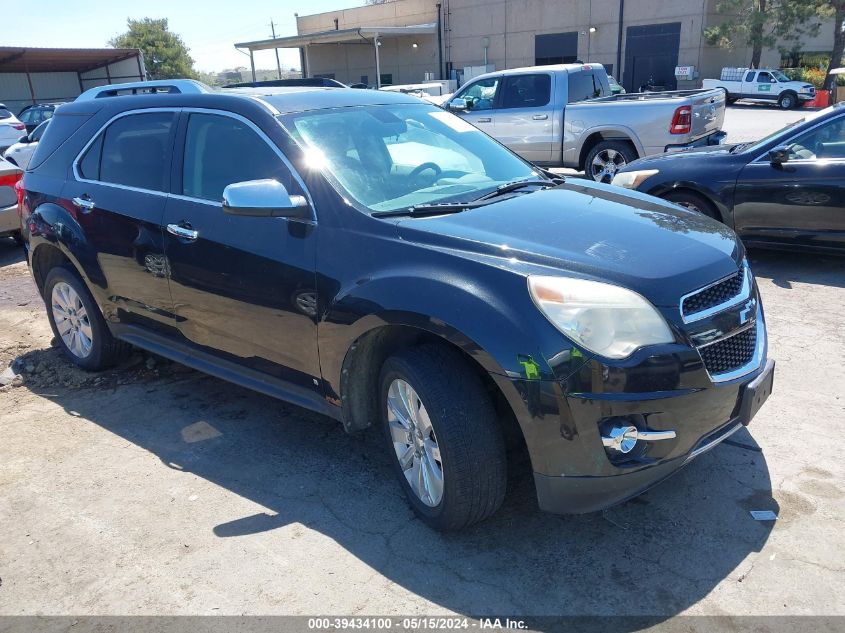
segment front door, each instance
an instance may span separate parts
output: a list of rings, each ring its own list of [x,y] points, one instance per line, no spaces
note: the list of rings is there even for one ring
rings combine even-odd
[[[489,135],[496,137],[494,116],[498,89],[502,77],[492,77],[473,82],[466,86],[453,97],[466,100],[467,110],[454,112],[459,115]]]
[[[552,161],[552,153],[555,142],[554,127],[554,110],[551,98],[553,77],[550,73],[531,74],[506,76],[502,82],[501,95],[495,113],[495,137],[505,145],[519,151],[520,155],[533,163],[548,163]]]
[[[254,124],[233,114],[206,112],[184,112],[177,141],[177,156],[183,156],[174,173],[174,194],[168,200],[165,212],[165,248],[169,264],[171,293],[181,333],[187,340],[231,361],[313,391],[320,374],[317,354],[315,269],[316,223],[282,218],[248,217],[225,214],[221,205],[224,188],[231,183],[272,178],[284,184],[291,194],[302,194],[278,150]]]
[[[762,242],[794,242],[810,246],[837,247],[845,246],[845,116],[840,116],[804,133],[789,141],[789,160],[781,164],[772,164],[765,155],[746,166],[738,178],[735,196],[734,221],[736,231],[743,237]]]

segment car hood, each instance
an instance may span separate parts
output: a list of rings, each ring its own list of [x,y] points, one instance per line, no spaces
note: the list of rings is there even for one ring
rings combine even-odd
[[[733,231],[714,220],[646,195],[584,180],[574,180],[555,188],[519,195],[488,205],[449,215],[401,220],[396,226],[401,239],[437,248],[493,258],[498,267],[508,267],[521,274],[561,274],[596,279],[628,287],[662,306],[677,305],[680,296],[736,271],[744,252]]]
[[[624,168],[619,171],[623,172],[627,172],[645,168],[658,168],[659,165],[667,161],[671,161],[673,165],[683,163],[683,161],[698,160],[705,158],[709,161],[713,160],[728,159],[734,156],[730,151],[734,145],[721,145],[717,146],[707,146],[692,148],[687,150],[676,152],[657,154],[638,159],[630,163]]]

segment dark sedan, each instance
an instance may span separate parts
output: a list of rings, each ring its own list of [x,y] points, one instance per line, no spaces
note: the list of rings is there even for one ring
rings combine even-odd
[[[732,227],[747,244],[775,246],[797,246],[814,250],[842,252],[845,248],[845,102],[807,116],[757,142],[648,157],[631,163],[613,179],[614,184],[663,198],[713,217]]]

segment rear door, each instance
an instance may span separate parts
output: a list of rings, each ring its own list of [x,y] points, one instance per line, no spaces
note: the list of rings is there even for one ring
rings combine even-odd
[[[554,131],[554,105],[552,100],[554,76],[550,73],[533,73],[529,74],[507,75],[503,79],[495,115],[495,137],[505,145],[519,152],[527,160],[537,163],[548,163],[552,161],[553,146],[555,142]]]
[[[741,84],[741,90],[742,96],[756,98],[757,89],[756,78],[756,70],[750,70],[744,74]]]
[[[477,80],[468,84],[455,95],[453,99],[464,99],[467,103],[467,111],[455,111],[455,113],[464,118],[480,129],[495,137],[495,106],[501,80],[501,75]]]
[[[164,222],[171,291],[181,334],[189,341],[232,362],[313,391],[320,376],[316,340],[317,320],[315,274],[316,225],[312,222],[273,217],[246,217],[225,214],[221,206],[224,188],[232,183],[271,178],[283,183],[290,194],[305,194],[278,149],[253,123],[235,114],[213,111],[185,111],[177,140],[178,156],[173,175],[173,194],[167,203]],[[186,239],[185,231],[196,232]]]
[[[764,242],[795,243],[808,246],[845,247],[845,115],[824,123],[788,141],[791,148],[789,161],[779,165],[770,163],[767,156],[760,157],[745,167],[739,176],[735,196],[734,219],[736,231],[743,237]]]
[[[77,220],[91,244],[90,252],[95,252],[103,278],[90,281],[102,289],[108,302],[127,320],[142,320],[150,326],[155,322],[171,322],[172,305],[167,280],[161,227],[168,190],[173,142],[178,111],[158,109],[124,113],[114,119],[88,143],[72,166],[73,176],[65,183],[61,195],[75,211]]]

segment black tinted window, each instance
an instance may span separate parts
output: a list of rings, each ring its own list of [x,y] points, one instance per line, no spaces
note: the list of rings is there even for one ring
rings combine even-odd
[[[592,72],[575,72],[568,75],[569,102],[571,103],[595,98],[605,96],[601,82],[596,78]]]
[[[550,74],[535,74],[506,77],[503,85],[502,108],[540,107],[547,105],[550,101],[551,81]]]
[[[86,152],[83,158],[78,165],[78,169],[82,178],[89,180],[100,180],[100,162],[102,151],[103,136],[101,133]]]
[[[747,73],[745,79],[746,82],[750,82],[753,81],[754,77],[754,71],[750,71],[752,72]]]
[[[61,145],[89,119],[89,116],[64,115],[57,115],[52,118],[50,124],[43,133],[41,138],[29,163],[28,169],[32,170],[39,166],[50,156],[55,152],[57,148]]]
[[[238,182],[265,179],[276,179],[290,189],[289,175],[282,161],[270,146],[248,125],[234,118],[215,115],[191,114],[188,124],[185,145],[185,154],[183,170],[183,195],[214,201],[222,201],[223,191],[227,185]]]
[[[8,109],[1,107],[0,108],[0,120],[9,118],[11,117],[11,113]]]
[[[168,112],[129,115],[116,120],[104,131],[98,180],[106,182],[156,191],[166,191],[171,151],[171,130],[173,125],[174,115]]]

